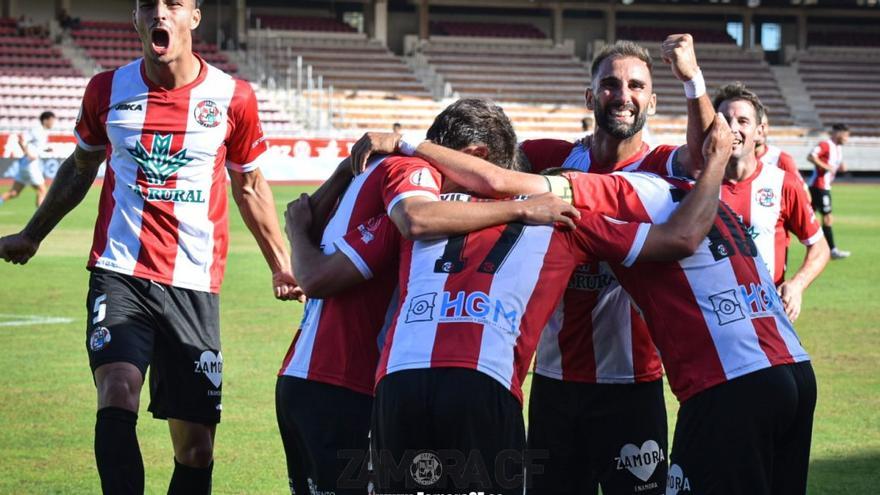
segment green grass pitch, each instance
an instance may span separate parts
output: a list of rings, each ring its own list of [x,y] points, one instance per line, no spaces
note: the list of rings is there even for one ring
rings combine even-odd
[[[36,258],[24,267],[0,263],[0,493],[33,494],[92,494],[100,491],[92,450],[95,396],[85,351],[85,299],[88,275],[84,267],[91,240],[98,195],[95,187],[81,206],[65,219],[44,243]],[[810,494],[877,494],[880,469],[880,297],[880,185],[839,185],[834,187],[836,237],[841,247],[854,252],[850,259],[833,262],[806,295],[804,309],[796,327],[813,359],[819,383],[819,400],[814,428]],[[300,318],[302,305],[275,301],[271,295],[269,273],[256,246],[234,208],[230,211],[231,243],[221,309],[224,358],[224,415],[218,431],[214,477],[214,493],[286,493],[286,482],[283,453],[276,429],[274,410],[274,377]],[[173,456],[165,423],[151,419],[145,409],[148,398],[144,393],[138,431],[146,467],[148,493],[165,493],[170,475]],[[0,207],[0,236],[18,231],[33,211],[33,193],[27,190],[21,198]],[[8,325],[26,316],[70,318],[72,322]],[[301,188],[273,187],[279,211]],[[804,251],[798,244],[790,254],[791,264],[798,267]],[[668,392],[671,431],[677,406]]]

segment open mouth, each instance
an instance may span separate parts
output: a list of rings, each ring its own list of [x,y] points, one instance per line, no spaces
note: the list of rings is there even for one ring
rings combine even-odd
[[[158,28],[151,30],[151,42],[153,50],[160,54],[167,52],[170,44],[170,36],[169,32],[161,28]]]

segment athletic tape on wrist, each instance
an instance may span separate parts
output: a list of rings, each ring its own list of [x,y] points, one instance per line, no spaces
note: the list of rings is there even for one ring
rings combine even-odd
[[[688,99],[695,99],[703,96],[706,92],[706,84],[701,71],[698,71],[692,79],[683,83],[685,94]]]
[[[573,202],[573,196],[571,184],[567,178],[559,176],[545,176],[549,189],[549,191],[563,200],[570,204]]]
[[[400,153],[409,156],[413,156],[415,153],[417,147],[421,144],[423,140],[417,140],[407,136],[402,136],[398,143],[398,149]]]

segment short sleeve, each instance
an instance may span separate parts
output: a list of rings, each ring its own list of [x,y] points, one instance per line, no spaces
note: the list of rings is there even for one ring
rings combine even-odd
[[[587,212],[610,216],[627,221],[651,221],[657,211],[664,209],[657,205],[666,205],[670,196],[671,185],[664,179],[653,174],[626,172],[618,172],[611,174],[596,174],[571,172],[563,175],[570,180],[572,186],[573,206]]]
[[[78,146],[87,151],[99,151],[106,148],[108,141],[105,124],[109,105],[113,75],[113,72],[104,72],[93,77],[87,85],[76,121],[74,133]]]
[[[823,161],[827,162],[829,158],[830,154],[830,147],[827,141],[823,141],[814,148],[811,153],[814,156],[819,158]]]
[[[787,172],[792,174],[796,179],[803,180],[798,169],[795,161],[793,157],[789,154],[785,152],[781,152],[777,163],[778,167],[783,170]]]
[[[791,174],[786,173],[785,181],[783,185],[783,203],[786,229],[798,237],[801,243],[807,246],[813,245],[823,237],[823,232],[812,208],[810,199],[806,191]]]
[[[397,262],[400,250],[401,235],[388,216],[383,214],[372,218],[356,227],[334,242],[336,248],[348,258],[357,268],[365,279],[372,279],[375,273],[379,273]]]
[[[651,150],[640,163],[636,169],[637,171],[653,173],[662,176],[676,176],[673,165],[676,155],[684,149],[684,146],[661,145]]]
[[[651,223],[626,222],[601,214],[584,214],[579,221],[575,234],[578,244],[588,258],[604,261],[615,264],[621,264],[628,267],[632,265],[638,258],[644,245],[651,227]]]
[[[382,166],[386,167],[385,174],[385,183],[383,189],[383,201],[386,207],[386,211],[389,215],[394,207],[402,200],[411,197],[420,196],[439,201],[440,185],[442,178],[439,172],[427,162],[419,158],[400,156],[391,156],[384,161]]]
[[[566,160],[571,153],[574,147],[573,143],[566,141],[551,139],[524,140],[520,145],[520,149],[527,159],[530,165],[531,172],[536,173],[540,173],[548,169],[563,166]]]
[[[229,108],[229,124],[231,129],[227,141],[226,167],[237,172],[251,172],[259,167],[257,159],[269,148],[260,123],[256,96],[250,84],[246,81],[236,80],[235,92]]]

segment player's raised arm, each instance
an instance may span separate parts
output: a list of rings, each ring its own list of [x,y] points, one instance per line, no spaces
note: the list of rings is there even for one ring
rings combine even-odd
[[[654,225],[649,230],[644,244],[636,261],[663,261],[682,258],[693,254],[706,237],[717,214],[721,182],[732,151],[733,133],[721,113],[717,114],[711,129],[703,144],[703,158],[706,165],[695,185],[666,223]]]
[[[82,201],[96,177],[99,167],[105,156],[104,149],[89,151],[77,146],[72,154],[62,163],[44,200],[24,229],[18,233],[0,238],[0,256],[3,260],[17,264],[25,264],[36,253],[40,244],[63,217]]]
[[[833,171],[833,168],[828,162],[821,158],[824,151],[825,156],[828,156],[827,143],[823,142],[818,145],[807,155],[807,159],[809,162],[826,171]]]
[[[709,132],[715,117],[715,111],[706,90],[705,82],[696,58],[693,37],[689,34],[673,34],[668,36],[661,45],[661,57],[664,62],[670,65],[675,77],[684,84],[687,101],[687,113],[688,117],[687,132],[687,145],[677,151],[673,168],[674,175],[687,176],[693,176],[695,171],[703,169],[704,161],[702,152],[704,140]]]
[[[273,288],[276,298],[284,300],[298,299],[297,284],[291,272],[289,256],[281,234],[271,189],[258,168],[247,172],[241,172],[229,169],[233,196],[245,223],[253,235],[264,257],[272,272]]]

